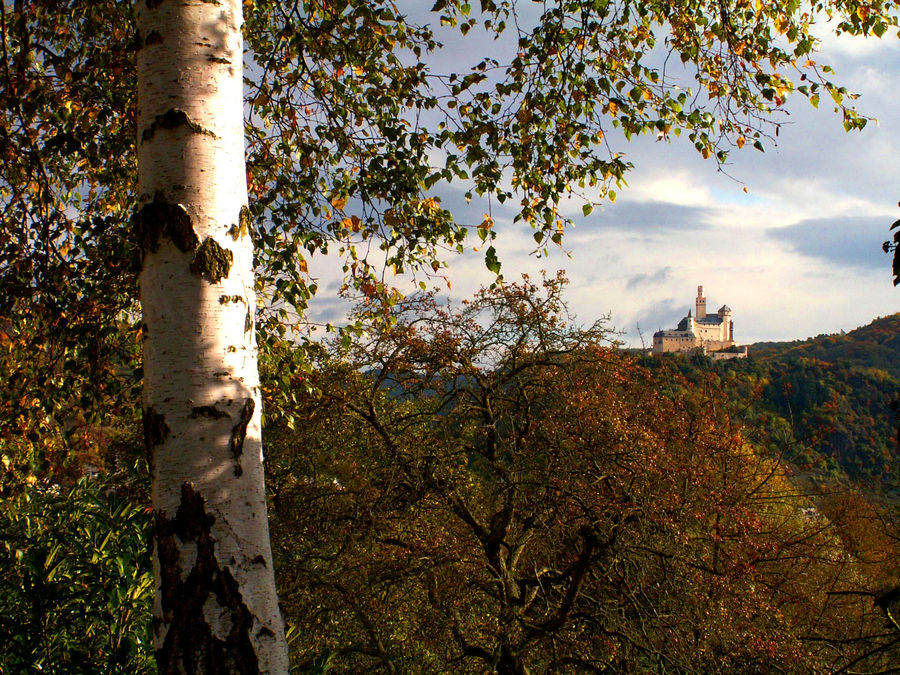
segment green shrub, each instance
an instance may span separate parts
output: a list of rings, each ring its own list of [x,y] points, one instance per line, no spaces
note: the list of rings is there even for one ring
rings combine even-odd
[[[152,525],[150,509],[106,478],[83,478],[68,489],[55,484],[26,483],[0,501],[0,636],[0,673],[147,673],[155,671],[150,631],[153,590],[151,558],[148,546]]]

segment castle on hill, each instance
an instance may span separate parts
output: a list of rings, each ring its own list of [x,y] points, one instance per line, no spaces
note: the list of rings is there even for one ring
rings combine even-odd
[[[706,314],[706,299],[703,294],[702,284],[698,289],[695,305],[695,312],[693,317],[689,309],[687,316],[682,319],[674,330],[660,330],[653,334],[653,354],[673,352],[687,352],[698,351],[716,360],[722,359],[743,358],[747,356],[747,349],[734,341],[732,310],[725,304],[714,314]]]

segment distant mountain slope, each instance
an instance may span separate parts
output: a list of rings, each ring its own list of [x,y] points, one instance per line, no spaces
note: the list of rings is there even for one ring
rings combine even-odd
[[[793,464],[797,472],[851,480],[862,486],[878,491],[896,491],[900,485],[900,448],[897,441],[898,416],[895,407],[900,395],[900,314],[893,314],[845,334],[825,335],[802,341],[750,345],[750,359],[716,362],[700,357],[665,359],[695,383],[708,378],[729,393],[742,420],[770,450]]]
[[[760,377],[758,411],[779,417],[791,428],[793,440],[799,449],[792,458],[798,463],[824,459],[832,469],[839,468],[852,479],[874,488],[894,489],[900,482],[900,450],[897,443],[897,415],[894,407],[900,393],[900,314],[893,314],[844,334],[824,335],[803,341],[780,343],[763,343],[751,346],[751,360],[736,367],[736,373],[757,373]]]
[[[900,312],[889,316],[878,318],[869,324],[844,334],[822,335],[802,341],[782,342],[761,342],[750,346],[751,353],[757,360],[781,362],[795,358],[814,358],[825,362],[884,370],[896,378],[900,378]]]

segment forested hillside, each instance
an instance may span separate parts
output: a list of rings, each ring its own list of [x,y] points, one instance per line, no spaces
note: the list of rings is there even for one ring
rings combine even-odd
[[[877,369],[885,371],[895,378],[900,378],[900,312],[886,317],[880,317],[869,324],[846,333],[819,336],[800,341],[784,342],[762,342],[751,345],[750,350],[756,360],[768,363],[778,362],[783,363],[802,358],[812,358],[829,363],[838,363],[862,369]]]
[[[830,401],[863,460],[872,455],[861,438],[880,383],[896,382],[891,374],[875,377],[868,367],[776,356],[714,365],[704,359],[637,359],[614,347],[604,323],[580,329],[567,313],[562,277],[490,288],[456,309],[425,295],[410,297],[384,317],[359,307],[368,330],[354,341],[277,345],[264,360],[268,494],[275,567],[296,672],[632,672],[881,672],[897,661],[900,635],[890,617],[898,602],[896,509],[847,487],[820,489],[806,475],[835,478],[841,463],[819,457],[836,432],[802,435],[778,406],[789,406],[811,431]],[[3,460],[0,469],[0,627],[8,637],[0,646],[0,664],[12,672],[155,672],[148,630],[152,595],[150,555],[143,540],[155,517],[148,506],[147,473],[136,416],[125,414],[126,395],[97,404],[107,425],[94,424],[70,398],[67,418],[44,414],[38,400],[10,387],[0,393],[3,410],[16,412],[14,424],[0,426]],[[28,380],[25,332],[9,333],[0,365]],[[843,406],[857,417],[839,417]]]
[[[845,334],[823,335],[802,341],[752,344],[749,359],[714,363],[702,357],[664,359],[695,383],[709,377],[710,386],[721,387],[728,395],[736,415],[770,445],[771,451],[789,462],[794,472],[811,478],[844,481],[848,479],[869,490],[890,495],[897,489],[900,472],[900,455],[898,451],[896,402],[900,393],[900,314],[895,314]]]
[[[753,371],[721,373],[683,362],[685,376],[671,370],[668,359],[642,363],[611,347],[602,324],[583,331],[570,327],[559,279],[486,291],[457,311],[423,298],[400,306],[386,326],[348,349],[323,349],[303,381],[315,394],[304,393],[295,378],[292,398],[278,397],[290,380],[271,389],[269,439],[273,540],[285,608],[296,631],[293,659],[307,668],[437,672],[450,663],[456,672],[593,672],[597,670],[663,672],[803,672],[832,670],[854,662],[874,671],[892,662],[895,637],[877,601],[892,585],[897,549],[878,511],[854,492],[811,492],[779,458],[780,437],[742,424],[729,389],[756,376]]]

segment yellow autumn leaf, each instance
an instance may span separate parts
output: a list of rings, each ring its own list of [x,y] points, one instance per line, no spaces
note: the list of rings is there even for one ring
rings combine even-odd
[[[345,196],[339,196],[332,197],[331,204],[335,209],[339,210],[343,210],[347,203],[349,199]]]
[[[742,148],[745,144],[746,140],[744,136],[739,136],[736,140],[736,144],[738,148]]]

